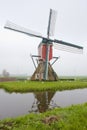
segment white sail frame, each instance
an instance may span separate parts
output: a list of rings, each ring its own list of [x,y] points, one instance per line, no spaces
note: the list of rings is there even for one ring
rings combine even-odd
[[[18,25],[13,23],[9,21],[7,21],[4,27],[5,28],[16,31],[22,33],[32,36],[33,36],[37,37],[42,38],[42,35],[41,34],[30,30]]]

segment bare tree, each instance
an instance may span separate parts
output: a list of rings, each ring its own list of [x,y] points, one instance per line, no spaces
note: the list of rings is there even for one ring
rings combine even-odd
[[[9,71],[8,73],[5,69],[2,71],[2,75],[5,77],[9,77],[10,73],[9,75]]]

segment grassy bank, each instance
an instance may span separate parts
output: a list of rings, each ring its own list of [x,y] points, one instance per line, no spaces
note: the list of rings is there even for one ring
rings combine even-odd
[[[55,91],[57,90],[61,91],[64,90],[68,90],[82,88],[87,88],[87,81],[65,81],[51,82],[46,82],[32,81],[16,81],[14,82],[0,82],[0,88],[2,88],[6,90],[6,91],[13,92],[22,92],[37,91],[46,91],[51,90]]]
[[[34,113],[27,115],[19,117],[12,119],[7,119],[0,121],[0,130],[87,130],[87,103],[86,103],[82,105],[77,105],[65,108],[57,108],[55,109],[42,114],[34,114]]]

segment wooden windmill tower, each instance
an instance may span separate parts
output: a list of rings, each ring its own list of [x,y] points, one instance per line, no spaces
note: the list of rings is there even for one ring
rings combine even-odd
[[[9,21],[6,23],[5,28],[16,31],[22,33],[26,34],[30,36],[35,36],[33,37],[41,38],[42,40],[38,47],[38,56],[35,57],[38,57],[38,66],[37,66],[35,71],[31,78],[31,80],[58,80],[58,76],[57,75],[54,71],[51,64],[50,65],[50,60],[52,60],[54,58],[58,59],[58,57],[53,57],[53,52],[52,52],[53,50],[52,49],[53,45],[57,47],[56,48],[63,50],[72,52],[72,51],[76,53],[82,53],[83,49],[83,47],[69,43],[59,40],[53,39],[49,39],[51,38],[49,37],[54,35],[54,31],[56,19],[57,13],[55,10],[50,9],[49,19],[47,33],[47,37],[43,37],[41,34],[33,32],[27,29],[17,25]]]

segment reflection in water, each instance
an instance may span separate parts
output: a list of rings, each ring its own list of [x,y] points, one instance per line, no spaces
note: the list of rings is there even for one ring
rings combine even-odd
[[[64,107],[69,106],[75,104],[79,104],[87,102],[87,88],[83,89],[69,90],[64,91],[50,92],[41,92],[25,93],[12,93],[10,94],[1,89],[0,90],[0,119],[3,119],[7,117],[15,117],[21,115],[28,114],[30,112],[44,112],[49,109],[53,109],[52,108],[60,106],[60,107]],[[57,104],[59,105],[56,105]]]
[[[35,99],[35,100],[33,104],[30,112],[40,112],[40,113],[44,112],[49,109],[56,107],[57,107],[57,106],[52,99],[55,94],[55,92],[51,92],[53,91],[49,92],[36,92],[34,93]]]

